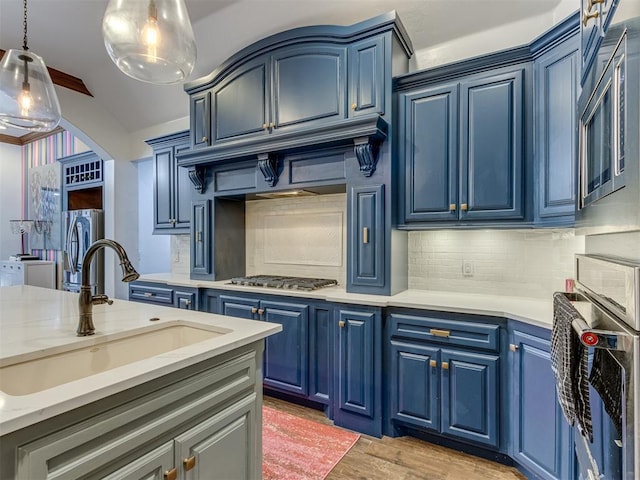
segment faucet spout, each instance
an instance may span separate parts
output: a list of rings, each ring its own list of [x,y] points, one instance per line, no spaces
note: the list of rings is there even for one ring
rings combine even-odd
[[[82,283],[80,288],[79,301],[79,321],[76,333],[79,336],[86,336],[95,334],[95,327],[93,323],[92,312],[92,308],[94,304],[111,304],[114,302],[105,295],[93,295],[92,288],[90,284],[90,270],[93,257],[98,250],[105,247],[109,247],[115,251],[119,258],[123,274],[122,279],[123,282],[130,282],[139,278],[139,275],[132,265],[124,249],[118,242],[108,239],[100,239],[93,243],[88,249],[83,258],[82,263],[81,277]]]

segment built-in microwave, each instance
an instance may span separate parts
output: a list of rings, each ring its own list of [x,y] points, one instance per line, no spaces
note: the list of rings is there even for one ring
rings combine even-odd
[[[576,212],[576,226],[578,234],[594,234],[621,231],[640,230],[640,158],[639,151],[640,121],[638,112],[640,103],[640,16],[611,25],[603,40],[585,82],[578,102],[579,130],[579,173]]]
[[[580,116],[580,203],[582,208],[625,186],[625,150],[624,146],[625,138],[624,132],[625,122],[625,76],[627,32],[625,29],[605,67]]]

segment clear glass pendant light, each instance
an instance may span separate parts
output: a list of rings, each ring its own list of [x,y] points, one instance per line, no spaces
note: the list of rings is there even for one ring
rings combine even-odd
[[[193,32],[186,7],[183,0],[110,0],[105,13],[102,26],[105,45],[110,57],[122,72],[138,80],[158,84],[172,84],[184,81],[193,70],[196,59],[196,48]]]
[[[60,107],[55,90],[46,66],[42,58],[28,50],[27,41],[27,1],[23,0],[23,7],[24,14],[23,21],[24,34],[22,50],[12,49],[5,53],[0,64],[0,124],[11,127],[15,127],[32,131],[44,132],[52,130],[57,126],[61,118]]]

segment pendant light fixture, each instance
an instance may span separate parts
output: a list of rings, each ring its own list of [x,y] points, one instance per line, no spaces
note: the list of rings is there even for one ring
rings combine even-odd
[[[46,66],[42,58],[28,50],[27,37],[27,0],[23,0],[23,45],[22,50],[12,49],[6,52],[0,64],[0,124],[7,126],[39,132],[51,131],[57,126],[61,118],[60,107],[55,90]]]
[[[108,54],[121,71],[134,79],[156,84],[172,84],[184,81],[193,70],[196,58],[196,48],[193,32],[186,7],[183,0],[110,0],[103,19],[103,37]]]

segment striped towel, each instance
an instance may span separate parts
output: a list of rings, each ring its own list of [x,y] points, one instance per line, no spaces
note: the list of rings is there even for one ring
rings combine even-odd
[[[564,416],[570,425],[576,423],[584,436],[593,442],[593,431],[589,400],[589,390],[587,370],[587,350],[572,327],[572,320],[582,317],[577,311],[563,293],[558,292],[553,295],[553,312],[554,318],[551,342],[551,359],[552,369],[556,380],[558,400],[562,408]]]

